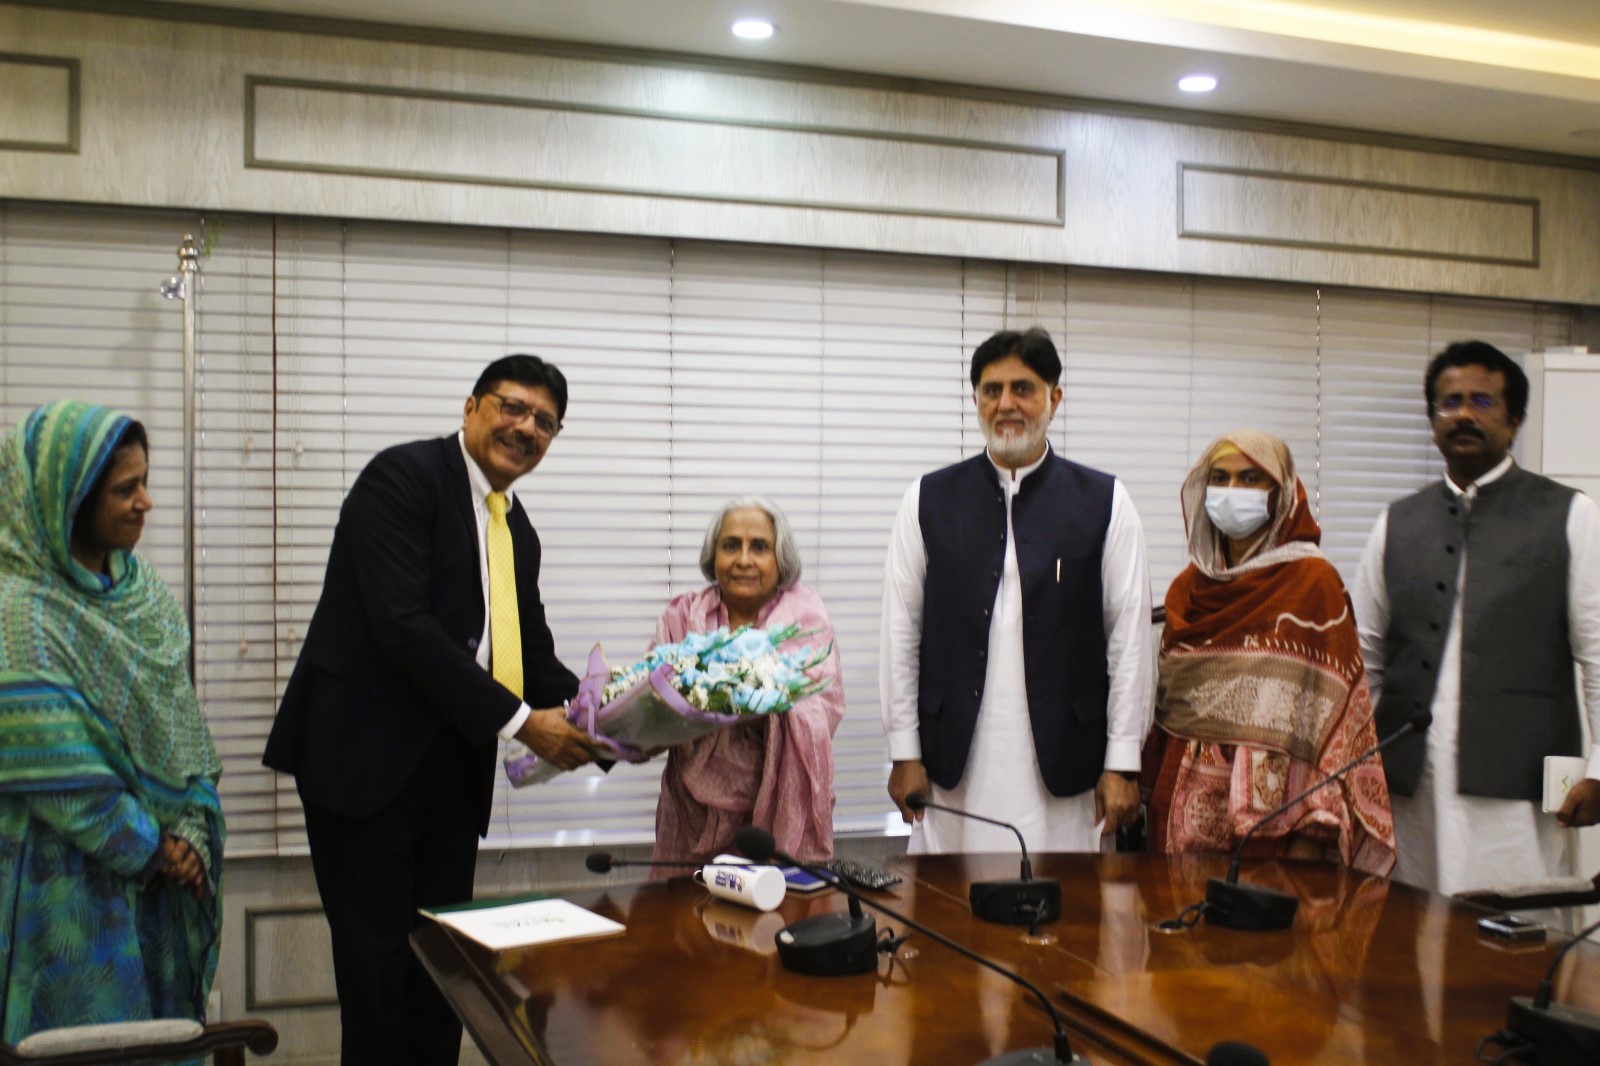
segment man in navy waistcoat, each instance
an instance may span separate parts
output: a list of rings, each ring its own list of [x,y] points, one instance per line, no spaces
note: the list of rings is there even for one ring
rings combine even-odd
[[[985,452],[921,478],[908,489],[894,523],[887,560],[880,656],[883,716],[893,765],[888,791],[912,829],[912,853],[1012,850],[1015,839],[1004,829],[930,810],[913,812],[904,804],[908,794],[1018,825],[1031,846],[1046,850],[1087,851],[1138,813],[1138,760],[1152,711],[1150,593],[1143,531],[1130,496],[1116,478],[1056,456],[1045,437],[1062,398],[1060,357],[1044,329],[999,332],[976,348],[971,365],[972,395],[987,443]]]

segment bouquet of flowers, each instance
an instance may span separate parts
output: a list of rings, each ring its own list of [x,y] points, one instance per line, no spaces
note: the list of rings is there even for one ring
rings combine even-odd
[[[833,645],[785,653],[778,648],[785,642],[804,635],[797,624],[763,630],[745,625],[730,633],[725,626],[706,633],[691,633],[679,642],[659,645],[630,666],[609,670],[598,645],[591,651],[587,674],[567,711],[570,722],[593,738],[596,747],[624,761],[644,761],[651,750],[681,744],[756,716],[785,713],[800,701],[826,686],[807,673],[829,656]],[[505,759],[506,774],[517,788],[553,779],[560,771],[528,751]]]

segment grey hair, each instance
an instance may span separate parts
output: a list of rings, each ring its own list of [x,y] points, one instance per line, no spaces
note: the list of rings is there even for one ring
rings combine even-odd
[[[774,548],[778,570],[777,589],[782,590],[790,589],[798,580],[802,571],[802,563],[790,523],[782,509],[769,499],[758,496],[744,496],[728,500],[713,518],[706,531],[700,554],[700,570],[709,582],[716,583],[715,564],[716,549],[722,525],[728,514],[735,510],[747,508],[759,509],[768,515],[773,524],[775,540]]]

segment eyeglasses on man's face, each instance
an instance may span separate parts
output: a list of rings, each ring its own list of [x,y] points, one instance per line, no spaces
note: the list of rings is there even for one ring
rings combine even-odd
[[[531,416],[537,434],[547,439],[552,438],[560,432],[562,425],[557,419],[546,412],[539,410],[520,400],[506,397],[496,392],[491,391],[486,394],[495,398],[498,402],[503,420],[512,424],[520,424]]]
[[[1473,392],[1468,394],[1454,393],[1449,395],[1437,397],[1434,402],[1434,412],[1439,415],[1452,415],[1458,413],[1464,408],[1468,408],[1477,413],[1489,413],[1501,405],[1501,399],[1497,396],[1482,392]]]

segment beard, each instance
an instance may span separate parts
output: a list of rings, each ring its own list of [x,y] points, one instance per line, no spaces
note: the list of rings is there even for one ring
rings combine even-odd
[[[989,454],[997,464],[1014,469],[1038,460],[1043,451],[1050,418],[1042,415],[1035,419],[1027,420],[1021,428],[1007,431],[998,431],[992,424],[982,423],[982,429]]]

